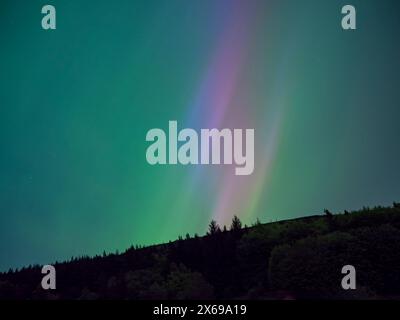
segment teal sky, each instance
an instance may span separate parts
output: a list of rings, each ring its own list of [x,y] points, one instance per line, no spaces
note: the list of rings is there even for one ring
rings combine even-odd
[[[180,235],[205,232],[209,221],[214,218],[222,225],[228,224],[235,213],[248,225],[258,218],[264,222],[320,213],[325,208],[335,211],[371,205],[387,205],[400,200],[399,144],[400,130],[400,42],[400,3],[394,0],[339,1],[335,0],[203,0],[98,1],[56,0],[49,2],[57,9],[57,30],[45,31],[41,27],[43,1],[1,0],[0,8],[0,270],[36,263],[48,263],[80,255],[125,249],[132,244],[153,244],[175,239]],[[256,133],[256,161],[253,176],[235,177],[230,169],[222,166],[150,166],[146,161],[146,132],[153,128],[167,129],[169,120],[177,120],[180,127],[207,128],[212,124],[220,128],[254,128]],[[349,2],[357,8],[357,31],[344,31],[341,27],[341,7]]]

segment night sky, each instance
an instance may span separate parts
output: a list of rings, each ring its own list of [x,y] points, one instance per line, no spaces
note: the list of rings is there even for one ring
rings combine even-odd
[[[332,0],[244,0],[60,1],[48,1],[57,9],[57,30],[44,31],[41,27],[43,1],[1,0],[0,9],[0,270],[36,263],[48,263],[81,255],[123,250],[133,244],[148,245],[172,240],[187,233],[204,234],[211,219],[216,219],[220,225],[229,224],[235,213],[248,225],[257,219],[266,222],[322,213],[324,208],[336,211],[356,209],[364,206],[387,205],[400,200],[400,87],[400,2],[385,0],[342,1]],[[230,166],[151,166],[146,161],[146,132],[153,128],[168,129],[168,120],[177,120],[179,128],[255,128],[255,170],[251,176],[235,176]],[[357,8],[357,31],[344,31],[341,27],[341,7],[349,3]]]

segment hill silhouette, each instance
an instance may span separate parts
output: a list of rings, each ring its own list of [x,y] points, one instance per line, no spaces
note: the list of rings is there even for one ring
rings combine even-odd
[[[115,253],[101,256],[73,258],[69,261],[54,264],[57,271],[57,289],[45,291],[40,286],[42,275],[40,266],[31,266],[0,274],[0,299],[208,299],[290,299],[294,298],[351,299],[400,298],[400,203],[394,203],[392,207],[365,208],[356,211],[333,214],[327,209],[324,214],[289,220],[263,224],[258,221],[251,227],[243,226],[239,219],[235,216],[229,229],[221,229],[215,221],[211,221],[208,233],[203,237],[186,235],[173,242],[147,247],[131,247],[121,254]],[[341,268],[348,264],[353,265],[357,272],[357,290],[343,290],[341,286]]]

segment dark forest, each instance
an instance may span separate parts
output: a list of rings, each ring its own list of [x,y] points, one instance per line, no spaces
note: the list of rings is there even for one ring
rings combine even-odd
[[[240,220],[235,216],[230,227],[221,228],[215,221],[211,221],[207,234],[202,236],[188,234],[172,242],[148,247],[133,246],[122,253],[113,253],[90,257],[86,256],[73,258],[69,261],[54,264],[57,271],[57,290],[43,290],[40,285],[42,277],[41,266],[36,265],[0,274],[0,299],[39,299],[52,300],[75,299],[89,300],[106,299],[128,299],[141,300],[164,299],[358,299],[400,299],[400,203],[395,203],[390,207],[377,207],[333,214],[327,209],[320,215],[263,224],[259,221],[249,227],[243,226]],[[341,286],[341,267],[352,264],[357,270],[357,290],[343,290]]]

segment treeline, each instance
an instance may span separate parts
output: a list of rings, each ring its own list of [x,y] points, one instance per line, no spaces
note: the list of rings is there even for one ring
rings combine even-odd
[[[230,227],[221,229],[215,221],[211,221],[207,235],[202,237],[186,235],[173,242],[144,248],[132,247],[120,254],[103,254],[103,256],[75,258],[67,262],[55,264],[57,272],[57,290],[44,291],[40,285],[42,277],[40,266],[32,266],[0,275],[0,299],[279,299],[302,298],[351,299],[400,298],[400,204],[394,203],[392,207],[363,208],[357,211],[333,214],[328,210],[322,215],[264,224],[258,221],[251,227],[243,226],[239,218],[235,216]],[[357,289],[345,291],[341,288],[342,266],[352,264],[357,270]]]

